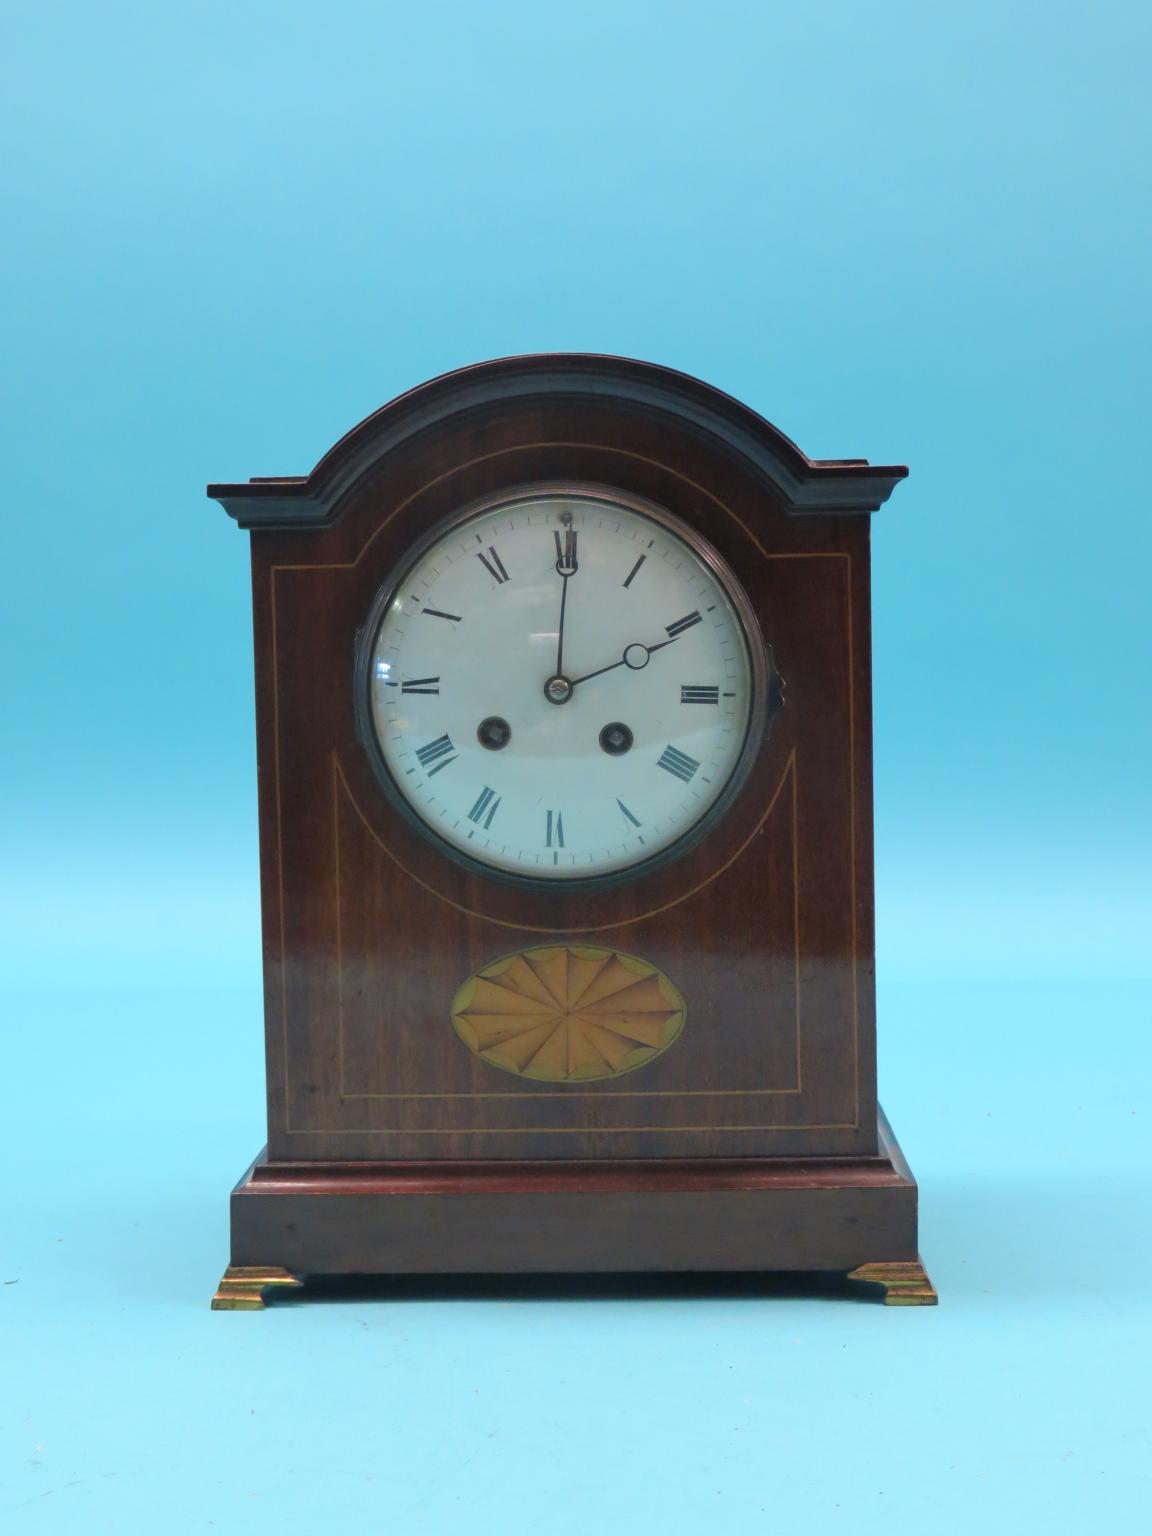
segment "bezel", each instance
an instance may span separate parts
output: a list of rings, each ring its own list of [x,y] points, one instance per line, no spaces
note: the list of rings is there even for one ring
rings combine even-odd
[[[476,499],[436,522],[413,543],[404,559],[381,585],[355,638],[353,665],[355,735],[389,804],[421,838],[457,867],[515,889],[571,894],[623,886],[665,867],[698,846],[734,803],[750,774],[769,733],[772,720],[783,703],[783,686],[755,611],[735,573],[713,546],[684,520],[646,498],[612,486],[575,481],[544,481],[515,485]],[[512,871],[468,854],[440,835],[409,802],[389,769],[376,732],[372,707],[373,659],[379,633],[391,603],[425,555],[444,538],[469,522],[524,502],[576,498],[616,506],[651,521],[685,544],[723,589],[737,616],[752,679],[752,705],[739,755],[722,790],[701,817],[674,842],[629,866],[601,873],[544,877]]]

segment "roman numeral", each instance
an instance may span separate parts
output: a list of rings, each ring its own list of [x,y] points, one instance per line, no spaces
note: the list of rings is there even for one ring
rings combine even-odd
[[[656,764],[686,783],[690,781],[700,766],[700,762],[669,744]]]
[[[718,704],[719,698],[719,686],[681,685],[681,704]]]
[[[456,623],[461,622],[461,616],[454,615],[429,607],[422,608],[422,613],[447,620]]]
[[[422,767],[426,769],[429,777],[433,776],[455,760],[455,749],[448,735],[444,734],[416,750],[416,755]]]
[[[490,828],[493,819],[501,803],[501,798],[490,787],[485,786],[468,814],[468,818],[479,826],[483,818],[483,825],[485,829]]]
[[[439,694],[440,677],[430,677],[403,681],[401,685],[401,694]]]
[[[678,620],[666,627],[666,632],[670,638],[674,639],[688,629],[701,622],[701,615],[697,610]]]
[[[568,527],[561,536],[560,530],[554,530],[557,569],[561,575],[573,575],[578,568],[577,555],[577,531]]]
[[[639,820],[618,797],[616,802],[622,813],[629,822],[638,829],[642,824]]]
[[[508,574],[495,548],[490,546],[486,554],[478,552],[477,557],[499,585],[509,580]]]
[[[546,846],[550,848],[564,848],[565,844],[562,813],[549,810],[546,814]]]
[[[633,579],[648,556],[642,554],[635,563],[622,585],[626,589],[630,587]]]

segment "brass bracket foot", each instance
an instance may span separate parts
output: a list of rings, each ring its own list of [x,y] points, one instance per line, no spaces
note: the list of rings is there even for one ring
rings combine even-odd
[[[211,1301],[212,1310],[262,1310],[265,1305],[265,1290],[275,1288],[300,1288],[303,1282],[285,1269],[272,1266],[228,1266]]]
[[[937,1305],[938,1297],[921,1261],[915,1261],[881,1262],[867,1263],[856,1268],[846,1276],[847,1280],[878,1285],[884,1289],[883,1301],[887,1305],[914,1306]]]

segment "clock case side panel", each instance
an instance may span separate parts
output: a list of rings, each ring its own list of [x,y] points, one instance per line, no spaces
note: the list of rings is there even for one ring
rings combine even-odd
[[[861,1120],[874,1126],[879,1112],[876,1039],[877,1029],[875,943],[875,913],[871,617],[870,520],[854,520],[845,530],[846,543],[852,551],[853,716],[854,802],[852,807],[853,833],[855,956],[854,979],[858,1025],[858,1054],[857,1069]]]
[[[293,957],[285,937],[285,907],[282,818],[279,798],[280,746],[278,717],[273,568],[279,553],[279,541],[265,533],[253,531],[250,536],[250,559],[252,584],[257,774],[267,1118],[268,1145],[283,1144],[288,1122],[290,1064],[286,1021],[289,996],[293,983]]]

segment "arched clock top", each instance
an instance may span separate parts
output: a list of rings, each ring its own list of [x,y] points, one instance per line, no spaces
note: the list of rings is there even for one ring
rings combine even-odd
[[[447,373],[404,393],[362,421],[339,440],[307,476],[253,477],[249,482],[209,485],[208,492],[243,529],[287,530],[326,527],[336,520],[348,495],[399,447],[428,430],[442,431],[492,408],[507,409],[517,402],[598,403],[623,411],[660,419],[716,444],[752,469],[792,517],[865,515],[879,509],[908,470],[902,465],[876,466],[863,459],[813,460],[767,420],[725,393],[689,375],[651,363],[604,355],[572,353],[535,355],[497,359]]]

